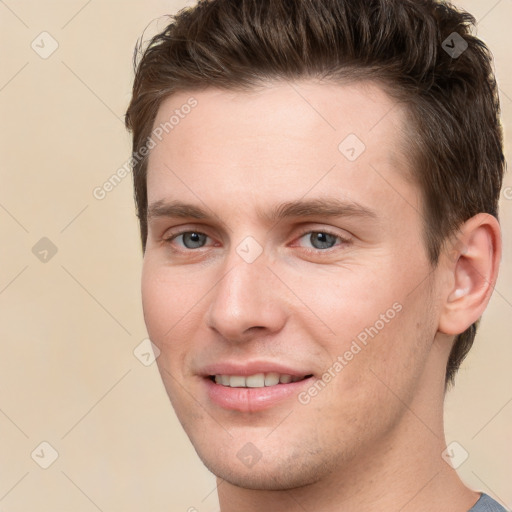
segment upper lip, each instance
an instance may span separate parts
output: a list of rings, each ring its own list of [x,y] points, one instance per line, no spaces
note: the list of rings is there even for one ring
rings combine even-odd
[[[244,363],[234,362],[224,362],[211,364],[203,367],[199,373],[206,377],[214,375],[248,376],[260,373],[269,373],[274,372],[280,374],[286,374],[297,377],[303,377],[307,375],[311,375],[312,371],[293,368],[279,363],[268,361],[253,361]]]

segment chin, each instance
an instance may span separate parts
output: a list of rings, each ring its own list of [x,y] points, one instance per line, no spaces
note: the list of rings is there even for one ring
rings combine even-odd
[[[254,490],[290,490],[308,486],[317,482],[322,479],[322,474],[330,470],[330,465],[324,461],[300,460],[295,454],[281,460],[263,456],[253,467],[245,467],[236,457],[230,461],[231,456],[221,458],[218,453],[203,454],[198,451],[198,455],[209,471],[219,478],[237,487]],[[303,451],[299,456],[303,459],[305,455]]]

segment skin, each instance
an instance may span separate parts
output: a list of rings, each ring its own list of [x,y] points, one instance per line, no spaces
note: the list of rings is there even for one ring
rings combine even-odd
[[[212,88],[174,94],[161,104],[154,127],[164,122],[193,95],[199,105],[152,149],[148,164],[148,202],[179,200],[208,210],[208,219],[150,216],[142,279],[143,309],[149,336],[161,352],[156,362],[174,409],[202,461],[218,477],[221,511],[281,511],[468,511],[480,496],[466,488],[441,456],[446,446],[443,429],[444,374],[453,338],[481,316],[491,295],[501,255],[500,228],[495,218],[481,214],[465,222],[457,239],[448,244],[436,269],[431,268],[423,239],[420,191],[409,177],[412,168],[403,146],[403,132],[408,129],[405,112],[375,83],[329,84],[312,81],[274,82],[252,92],[230,92]],[[396,303],[402,308],[306,406],[294,396],[264,411],[246,412],[227,410],[209,401],[200,371],[204,365],[224,361],[275,361],[306,370],[316,382],[365,328],[373,324]],[[299,216],[272,223],[258,215],[283,202],[328,197],[353,201],[374,211],[376,218]],[[349,161],[337,147],[348,134],[356,134],[367,148],[354,162]],[[251,264],[241,258],[236,247],[250,235],[264,250]],[[236,455],[249,442],[255,446],[262,458],[249,468]],[[203,244],[190,249],[191,239],[176,235],[176,231],[204,232]],[[317,248],[310,232],[333,233],[327,248]]]

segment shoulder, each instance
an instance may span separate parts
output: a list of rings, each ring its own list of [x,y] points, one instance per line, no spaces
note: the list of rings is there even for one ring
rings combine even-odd
[[[505,508],[493,499],[486,494],[482,493],[480,498],[472,508],[467,512],[508,512]]]

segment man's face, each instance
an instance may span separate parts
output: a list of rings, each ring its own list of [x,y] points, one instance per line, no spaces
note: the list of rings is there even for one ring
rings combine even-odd
[[[369,84],[331,85],[308,82],[277,82],[258,92],[236,93],[214,89],[173,95],[161,105],[154,127],[166,123],[177,110],[187,111],[151,152],[148,167],[149,230],[142,277],[143,308],[149,336],[161,352],[157,362],[165,386],[180,421],[206,466],[219,477],[246,488],[286,489],[318,481],[357,463],[366,464],[404,429],[407,407],[415,407],[427,385],[442,389],[441,367],[432,378],[433,342],[437,329],[435,305],[431,298],[432,276],[422,236],[421,202],[418,188],[406,177],[409,170],[400,135],[407,130],[404,112],[378,86]],[[202,218],[176,203],[180,202],[205,212]],[[195,109],[181,109],[192,95],[198,101]]]

